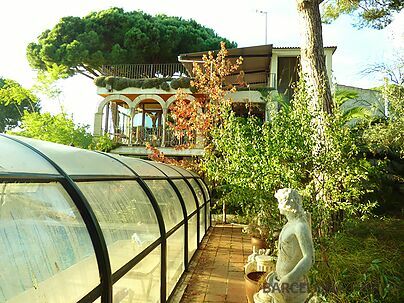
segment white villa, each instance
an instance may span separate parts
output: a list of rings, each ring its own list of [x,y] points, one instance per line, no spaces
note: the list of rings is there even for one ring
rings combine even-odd
[[[180,157],[199,156],[203,154],[203,146],[198,142],[194,142],[194,148],[183,150],[175,150],[174,146],[185,142],[179,142],[166,125],[166,121],[170,119],[170,105],[176,101],[176,88],[181,87],[189,94],[189,99],[202,97],[202,95],[192,92],[188,82],[192,74],[192,61],[201,61],[202,55],[208,52],[199,52],[178,55],[178,63],[156,64],[131,64],[108,66],[103,66],[103,77],[96,80],[97,92],[103,98],[98,106],[94,122],[94,135],[100,136],[108,133],[121,145],[111,152],[124,155],[145,156],[151,152],[145,148],[146,142],[158,147],[165,155]],[[230,95],[235,105],[249,102],[255,105],[255,114],[267,120],[268,108],[261,92],[265,90],[277,93],[289,99],[292,95],[292,85],[298,78],[298,64],[300,52],[299,47],[275,47],[271,44],[258,46],[228,49],[228,59],[233,60],[242,55],[243,86],[239,84],[240,71],[226,78],[226,83],[238,86],[238,91]],[[325,59],[328,76],[331,82],[332,76],[332,57],[337,47],[324,47]],[[244,106],[234,106],[236,113],[242,115]],[[170,77],[166,82],[163,77]]]

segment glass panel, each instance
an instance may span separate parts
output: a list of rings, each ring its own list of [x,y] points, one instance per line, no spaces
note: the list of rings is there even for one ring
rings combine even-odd
[[[200,239],[202,239],[205,234],[205,207],[202,207],[200,210]]]
[[[210,200],[210,196],[207,188],[205,184],[201,179],[197,179],[199,184],[200,184],[203,190],[207,201]]]
[[[149,245],[160,237],[158,224],[154,210],[147,196],[140,186],[137,181],[106,181],[102,182],[78,182],[77,184],[88,200],[95,214],[100,225],[107,243],[111,264],[112,272],[114,272],[128,262]]]
[[[132,269],[113,285],[113,303],[137,303],[160,302],[160,288],[161,250],[158,246]]]
[[[197,196],[198,201],[199,205],[203,205],[204,203],[204,199],[203,194],[200,187],[197,182],[193,179],[188,179],[189,182],[193,188]]]
[[[183,176],[188,177],[192,177],[192,174],[188,171],[178,166],[175,166],[175,169],[180,172]]]
[[[190,260],[194,254],[197,248],[197,216],[196,214],[188,220],[188,260]]]
[[[111,154],[114,158],[118,159],[127,165],[132,169],[140,176],[157,176],[164,177],[164,174],[157,169],[151,165],[139,159],[129,157],[125,157]]]
[[[169,183],[165,180],[146,180],[147,185],[149,186],[158,203],[161,210],[165,225],[166,232],[170,231],[172,228],[184,220],[184,218],[180,202],[174,190]]]
[[[179,280],[184,270],[184,263],[183,265],[184,257],[184,227],[182,226],[173,234],[167,239],[167,299],[169,295],[170,295],[176,284]]]
[[[61,185],[57,183],[37,184],[10,184],[0,183],[0,292],[0,302],[76,302],[91,290],[99,284],[99,273],[93,247],[86,228],[79,213],[70,198]]]
[[[188,171],[190,172],[192,176],[199,178],[200,176],[198,174],[191,170]]]
[[[128,170],[128,169],[118,162],[104,155],[91,151],[54,143],[23,137],[16,137],[19,139],[29,144],[42,152],[46,155],[62,168],[68,175],[110,175],[133,176],[133,173]]]
[[[1,154],[0,161],[0,173],[7,172],[30,173],[55,174],[59,174],[48,162],[33,151],[19,143],[1,136],[0,137]]]
[[[154,165],[163,171],[167,176],[172,177],[182,177],[182,175],[171,167],[167,165],[161,163],[153,162],[153,166]]]
[[[186,207],[187,213],[188,215],[192,213],[192,212],[196,210],[196,204],[192,193],[189,187],[184,180],[176,179],[178,180],[173,180],[174,183],[177,187],[180,192],[182,197],[183,197]]]

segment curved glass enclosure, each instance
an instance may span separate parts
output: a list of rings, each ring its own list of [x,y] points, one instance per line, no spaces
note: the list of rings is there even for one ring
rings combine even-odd
[[[167,302],[210,225],[210,196],[206,185],[198,175],[178,167],[144,160],[97,152],[26,138],[0,134],[0,302],[36,303],[51,302],[117,302]]]

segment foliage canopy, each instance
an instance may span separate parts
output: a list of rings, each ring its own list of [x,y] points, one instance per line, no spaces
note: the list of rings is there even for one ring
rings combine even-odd
[[[0,78],[0,132],[5,132],[3,131],[9,130],[17,126],[20,122],[23,115],[24,111],[33,112],[38,112],[40,108],[38,98],[28,89],[24,88],[19,84],[12,80]]]
[[[336,19],[343,14],[352,14],[359,18],[357,25],[360,27],[369,27],[377,29],[382,29],[392,22],[394,13],[400,12],[404,7],[404,2],[401,0],[328,0],[324,2],[324,12],[323,16],[326,23],[328,23]]]
[[[179,17],[174,17],[163,15],[152,16],[140,11],[125,12],[123,9],[114,7],[106,10],[91,13],[83,18],[70,16],[62,18],[53,28],[45,31],[38,37],[38,41],[30,43],[27,48],[27,57],[31,66],[37,70],[51,72],[55,67],[59,69],[57,74],[59,78],[71,76],[78,73],[94,78],[99,76],[100,67],[105,64],[155,63],[176,62],[178,54],[182,53],[218,49],[220,41],[226,40],[229,47],[235,47],[237,43],[231,42],[219,36],[211,29],[203,26],[192,20],[185,20]]]
[[[69,116],[63,113],[58,114],[53,116],[49,113],[43,113],[43,114],[36,112],[33,113],[25,112],[22,118],[21,131],[13,134],[51,142],[83,148],[88,148],[92,142],[92,135],[87,132],[88,128],[87,126],[77,126]]]

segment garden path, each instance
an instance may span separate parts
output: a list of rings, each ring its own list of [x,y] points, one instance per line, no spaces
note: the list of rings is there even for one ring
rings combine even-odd
[[[187,286],[181,299],[180,303],[206,303],[210,302],[233,303],[243,303],[247,302],[245,295],[244,278],[244,274],[243,267],[246,262],[247,258],[251,253],[251,244],[249,236],[242,234],[242,227],[239,225],[225,224],[216,224],[211,228],[203,241],[199,250],[193,261],[190,265],[190,273],[186,282]]]

